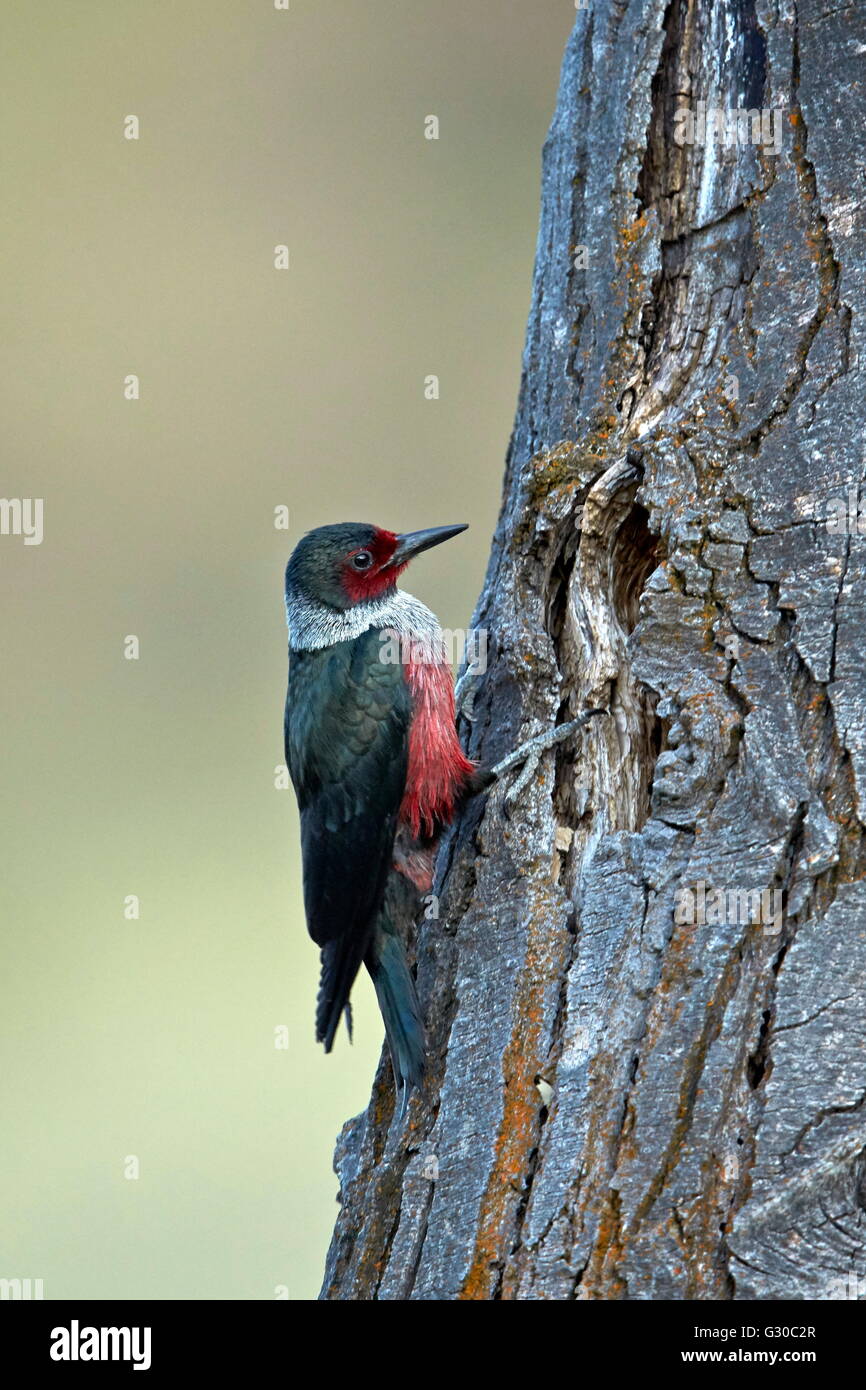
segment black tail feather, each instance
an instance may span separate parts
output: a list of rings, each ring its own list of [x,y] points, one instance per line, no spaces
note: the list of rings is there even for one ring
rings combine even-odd
[[[321,970],[316,1015],[316,1040],[324,1044],[326,1054],[331,1051],[340,1019],[345,1013],[349,1036],[351,1041],[351,1011],[349,1003],[349,995],[363,959],[366,942],[343,938],[327,942],[320,952]]]
[[[393,929],[387,914],[383,911],[378,919],[372,944],[364,960],[374,984],[385,1027],[396,1087],[402,1094],[402,1109],[404,1113],[410,1089],[421,1087],[426,1069],[426,1044],[423,1020],[414,980],[410,972],[403,942]]]

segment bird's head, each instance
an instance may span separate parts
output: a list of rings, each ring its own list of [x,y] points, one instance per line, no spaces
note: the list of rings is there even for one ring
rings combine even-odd
[[[309,600],[343,611],[362,603],[380,598],[395,588],[398,577],[415,555],[452,537],[467,529],[465,524],[438,527],[399,535],[365,523],[344,523],[320,527],[306,534],[298,543],[289,560],[286,571],[286,594],[297,593]]]

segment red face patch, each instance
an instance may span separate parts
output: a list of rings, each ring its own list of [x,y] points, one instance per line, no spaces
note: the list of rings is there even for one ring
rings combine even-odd
[[[397,539],[396,534],[377,528],[373,539],[368,545],[356,548],[347,555],[343,563],[341,577],[344,590],[353,604],[377,598],[391,587],[406,565],[391,566],[390,561],[396,549]]]

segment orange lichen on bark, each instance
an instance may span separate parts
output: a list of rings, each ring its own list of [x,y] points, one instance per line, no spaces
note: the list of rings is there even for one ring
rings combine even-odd
[[[472,1262],[459,1296],[462,1301],[487,1300],[493,1297],[511,1247],[511,1216],[518,1206],[527,1179],[532,1152],[537,1144],[541,1105],[535,1079],[544,1063],[543,1030],[546,1015],[543,996],[547,982],[560,979],[567,965],[568,931],[550,932],[551,914],[561,910],[562,900],[550,901],[551,884],[545,883],[530,918],[526,955],[513,1001],[513,1030],[503,1057],[503,1107],[494,1150],[494,1158],[479,1216]]]

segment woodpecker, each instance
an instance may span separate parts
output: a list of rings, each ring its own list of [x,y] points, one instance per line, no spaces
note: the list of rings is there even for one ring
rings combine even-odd
[[[421,602],[396,586],[411,558],[463,532],[465,524],[445,526],[400,535],[363,522],[322,526],[301,538],[286,566],[285,597],[289,642],[289,677],[284,726],[286,759],[300,809],[304,901],[309,934],[322,953],[315,1035],[329,1053],[342,1015],[351,1029],[349,994],[362,963],[373,980],[384,1022],[398,1090],[421,1086],[425,1063],[425,1041],[420,1007],[400,935],[385,902],[386,882],[394,870],[420,891],[430,891],[435,844],[462,800],[484,780],[457,740],[453,678],[436,616]]]
[[[453,679],[438,620],[423,603],[396,585],[411,558],[465,531],[463,524],[398,534],[366,523],[346,523],[319,527],[301,538],[286,565],[285,598],[289,643],[289,674],[284,726],[286,760],[300,809],[304,905],[309,934],[320,949],[321,974],[316,1013],[316,1037],[329,1053],[343,1015],[351,1036],[350,992],[362,963],[371,975],[383,1019],[397,1088],[405,1105],[410,1091],[423,1083],[426,1050],[422,1014],[388,889],[395,874],[418,892],[430,891],[437,840],[463,802],[520,760],[528,763],[514,791],[524,787],[544,749],[567,738],[599,709],[535,738],[491,768],[479,767],[465,755],[457,736]]]

